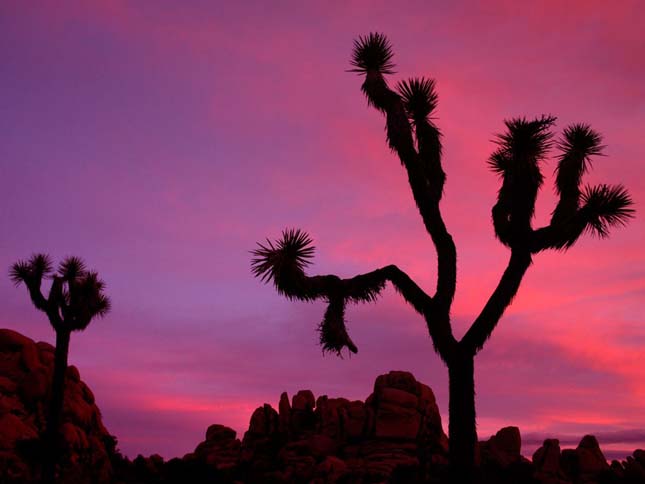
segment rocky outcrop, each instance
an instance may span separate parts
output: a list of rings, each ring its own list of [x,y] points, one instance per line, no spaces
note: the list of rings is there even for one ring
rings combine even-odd
[[[220,425],[215,424],[210,426],[206,432],[206,439],[197,446],[192,456],[190,455],[184,457],[184,459],[189,459],[193,458],[215,468],[220,471],[228,471],[235,468],[240,459],[241,447],[241,442],[236,437],[236,432],[230,428]]]
[[[609,466],[606,459],[599,446],[597,439],[591,435],[585,435],[574,452],[576,473],[571,473],[575,481],[581,484],[590,484],[598,481],[599,477],[607,473]]]
[[[281,395],[277,412],[268,404],[255,410],[242,443],[242,462],[246,467],[250,481],[260,482],[269,475],[274,482],[309,482],[313,479],[324,479],[320,482],[334,482],[338,479],[348,479],[352,482],[377,482],[387,480],[392,474],[426,475],[433,466],[447,463],[447,438],[442,428],[438,407],[431,389],[406,372],[391,372],[376,379],[373,392],[364,402],[324,396],[316,398],[310,390],[298,391],[290,402],[286,392]]]
[[[488,440],[479,443],[480,467],[483,482],[500,483],[532,483],[534,470],[530,461],[521,455],[521,435],[518,427],[504,427]]]
[[[91,390],[81,380],[77,369],[71,365],[67,372],[65,400],[61,430],[64,451],[60,469],[60,483],[213,483],[353,483],[447,483],[448,443],[433,391],[407,372],[393,371],[377,377],[371,394],[364,401],[315,395],[309,390],[301,390],[291,397],[284,392],[280,397],[277,410],[267,403],[256,409],[251,416],[248,429],[240,442],[233,429],[215,424],[206,429],[205,438],[190,454],[166,461],[158,455],[127,460],[115,451],[115,440],[105,429]],[[40,439],[44,431],[46,410],[53,367],[54,349],[46,343],[37,343],[13,331],[0,329],[0,483],[37,482],[41,458]],[[586,435],[576,448],[561,450],[557,439],[547,439],[529,460],[521,455],[522,438],[518,427],[506,427],[478,445],[480,484],[645,484],[645,451],[639,449],[624,461],[608,464],[595,437]]]
[[[625,461],[621,462],[615,460],[608,464],[595,437],[591,435],[585,435],[575,449],[566,449],[561,451],[558,440],[554,439],[546,439],[542,446],[534,453],[532,462],[535,480],[542,484],[601,484],[618,483],[641,484],[645,483],[645,451],[639,449],[633,452],[633,457],[627,457]]]
[[[541,447],[536,450],[533,455],[532,460],[535,469],[534,476],[538,482],[545,484],[569,484],[571,482],[563,470],[560,463],[561,459],[561,451],[558,439],[546,439]]]
[[[0,483],[37,482],[42,451],[40,438],[45,430],[46,416],[53,370],[54,348],[47,343],[34,341],[12,330],[0,329]],[[71,365],[67,370],[65,395],[61,430],[63,451],[60,469],[60,482],[91,483],[112,482],[111,454],[114,450],[114,441],[103,425],[100,412],[95,402],[93,393],[81,379],[77,369]]]

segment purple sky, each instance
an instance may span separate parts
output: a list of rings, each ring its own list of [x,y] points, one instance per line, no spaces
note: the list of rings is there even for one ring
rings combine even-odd
[[[444,134],[447,181],[442,210],[457,243],[459,276],[453,323],[460,337],[481,308],[506,265],[507,250],[495,240],[489,216],[499,182],[484,163],[505,117],[557,114],[559,129],[572,122],[588,122],[605,136],[607,157],[598,158],[587,182],[626,183],[636,202],[637,218],[606,241],[586,237],[568,253],[538,254],[512,306],[476,362],[479,437],[486,437],[504,425],[518,425],[526,435],[579,436],[593,431],[628,448],[644,445],[645,411],[645,323],[645,228],[641,205],[645,192],[642,164],[645,159],[645,16],[640,2],[511,2],[244,2],[97,1],[27,2],[8,0],[0,4],[0,269],[39,250],[55,256],[80,255],[107,280],[113,313],[72,337],[70,358],[95,393],[105,421],[127,455],[158,453],[168,457],[192,451],[210,423],[222,423],[243,432],[253,409],[265,402],[276,404],[281,392],[309,388],[316,394],[365,399],[377,375],[393,369],[408,370],[434,389],[447,427],[447,372],[433,351],[424,324],[390,288],[377,304],[349,308],[349,330],[360,351],[351,358],[322,357],[315,330],[325,305],[288,302],[250,276],[248,251],[265,236],[276,237],[284,226],[302,227],[314,236],[318,252],[311,272],[350,275],[395,262],[429,290],[433,288],[436,262],[399,162],[385,145],[382,116],[365,105],[358,77],[347,72],[353,37],[377,30],[386,33],[394,45],[398,72],[391,81],[415,75],[436,77],[440,99],[437,121]],[[53,342],[54,336],[44,316],[31,307],[25,290],[14,288],[7,277],[0,277],[0,326],[13,328],[35,339]],[[545,223],[554,205],[551,162],[545,168],[548,179],[538,204],[537,224]]]

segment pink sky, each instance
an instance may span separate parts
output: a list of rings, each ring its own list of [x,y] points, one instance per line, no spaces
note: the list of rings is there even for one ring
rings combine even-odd
[[[512,306],[476,362],[479,437],[485,438],[504,425],[518,425],[528,436],[580,436],[591,431],[625,449],[645,445],[645,365],[641,364],[645,345],[645,232],[641,204],[645,191],[642,163],[645,159],[645,17],[640,2],[474,2],[252,2],[76,1],[31,3],[9,0],[0,5],[0,138],[0,269],[36,251],[84,257],[106,280],[114,309],[110,315],[72,338],[70,359],[94,391],[107,425],[127,455],[158,453],[168,457],[192,451],[210,423],[222,423],[243,432],[253,409],[265,402],[276,404],[281,392],[309,388],[316,394],[365,399],[377,375],[393,369],[408,370],[434,389],[447,426],[447,373],[432,349],[424,324],[390,288],[377,304],[349,308],[350,333],[360,352],[351,358],[322,357],[315,330],[324,310],[323,304],[290,303],[251,277],[249,249],[266,236],[276,237],[284,226],[302,227],[314,236],[318,252],[311,272],[349,276],[395,262],[429,291],[435,282],[435,255],[416,211],[403,169],[385,145],[382,116],[365,105],[358,77],[347,72],[353,37],[373,31],[385,32],[394,44],[398,72],[391,81],[422,74],[436,78],[440,99],[437,122],[445,135],[444,167],[448,177],[442,210],[457,243],[459,277],[453,325],[461,336],[494,287],[506,263],[507,250],[495,240],[490,215],[499,182],[484,163],[505,117],[557,114],[559,129],[572,122],[587,122],[604,135],[607,156],[597,159],[587,182],[625,183],[636,201],[637,218],[607,241],[586,237],[569,252],[537,255]],[[0,326],[13,328],[35,339],[53,342],[54,336],[44,316],[31,308],[25,289],[15,289],[7,277],[0,278]],[[546,222],[554,203],[551,162],[544,169],[548,179],[538,204],[537,224]]]

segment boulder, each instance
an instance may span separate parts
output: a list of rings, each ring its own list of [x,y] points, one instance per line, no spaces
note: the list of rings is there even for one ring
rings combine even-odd
[[[0,482],[11,484],[21,482],[36,482],[39,478],[36,466],[32,470],[33,463],[40,460],[40,441],[45,429],[54,361],[54,348],[49,344],[41,342],[35,343],[30,339],[12,330],[0,329]],[[114,481],[111,460],[115,450],[113,445],[106,447],[113,439],[103,425],[99,410],[94,401],[94,397],[75,367],[68,367],[63,412],[60,430],[64,451],[59,467],[59,481],[63,484],[107,483]]]
[[[318,433],[323,434],[333,439],[341,439],[343,431],[341,420],[341,416],[343,413],[343,409],[347,401],[343,399],[330,399],[325,395],[318,397],[316,403],[315,412],[316,424],[316,429]]]
[[[232,429],[221,425],[215,424],[208,427],[206,434],[206,440],[197,446],[194,453],[184,458],[184,460],[195,461],[211,466],[220,471],[233,469],[238,463],[240,459],[241,449],[241,442],[236,437],[236,432]]]
[[[20,440],[24,440],[36,438],[38,435],[35,428],[29,425],[23,420],[17,416],[11,413],[6,413],[0,417],[0,450],[12,450],[16,448],[16,443]]]
[[[546,439],[541,447],[536,450],[533,455],[532,460],[535,470],[534,477],[540,482],[546,484],[565,484],[570,483],[560,464],[561,452],[558,439]]]
[[[319,434],[314,434],[308,438],[306,442],[308,453],[313,456],[317,461],[327,456],[334,455],[338,449],[338,445],[336,441],[327,435]]]
[[[15,352],[21,350],[23,346],[35,343],[31,339],[15,331],[8,329],[0,329],[0,352],[6,353],[9,352]]]
[[[89,442],[84,431],[70,422],[65,422],[61,427],[60,432],[67,448],[72,452],[81,451],[89,447]]]
[[[206,441],[210,442],[215,441],[219,442],[220,441],[235,440],[236,436],[236,431],[228,427],[217,424],[209,426],[206,432]]]
[[[279,416],[279,429],[281,433],[288,433],[290,425],[291,413],[291,406],[289,402],[289,398],[286,392],[283,392],[280,397],[278,408]]]
[[[628,456],[623,464],[625,480],[630,483],[645,483],[645,462],[642,454],[643,450],[638,450],[634,452],[633,456]]]
[[[311,390],[300,390],[293,398],[291,406],[293,410],[308,411],[313,411],[315,404],[315,398]]]
[[[374,389],[374,397],[372,401],[374,405],[375,416],[374,438],[415,439],[419,433],[422,416],[419,410],[419,397],[414,393],[419,391],[417,383],[413,376],[406,372],[391,372],[387,375],[378,376]]]
[[[638,449],[633,452],[633,456],[635,460],[645,467],[645,450],[641,449]]]
[[[519,462],[523,459],[520,453],[521,447],[521,437],[519,428],[515,427],[505,427],[500,430],[493,436],[488,441],[480,443],[480,450],[482,463],[486,465],[492,465],[501,469],[506,469],[511,465]]]
[[[609,469],[609,465],[599,446],[597,439],[592,435],[587,435],[583,437],[576,450],[577,456],[577,462],[579,474],[579,479],[581,483],[594,483],[598,481],[602,473]]]
[[[378,394],[382,388],[392,388],[401,390],[415,395],[419,390],[417,381],[411,373],[403,371],[391,371],[388,373],[377,377],[374,386],[374,394]]]
[[[355,440],[363,436],[365,432],[367,418],[368,414],[364,403],[360,401],[351,401],[345,406],[342,418],[342,423],[346,439]]]
[[[327,456],[324,460],[319,463],[316,468],[316,473],[322,480],[322,482],[337,482],[346,474],[348,466],[344,461],[337,457],[333,456]]]
[[[268,404],[264,404],[262,407],[258,407],[253,413],[250,420],[249,428],[245,435],[245,441],[248,434],[251,437],[264,437],[273,435],[278,431],[279,423],[278,413]]]

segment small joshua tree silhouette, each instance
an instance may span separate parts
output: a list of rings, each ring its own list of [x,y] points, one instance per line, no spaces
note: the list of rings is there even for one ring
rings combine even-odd
[[[54,273],[50,257],[44,254],[35,254],[29,260],[16,262],[10,269],[10,278],[17,285],[24,283],[29,292],[31,300],[35,307],[46,314],[56,334],[55,360],[50,402],[44,441],[43,481],[47,483],[55,483],[55,468],[59,452],[58,440],[61,415],[64,397],[64,388],[71,332],[84,330],[94,318],[106,316],[110,309],[110,300],[102,293],[105,285],[96,272],[86,270],[84,262],[76,257],[67,257],[59,266],[58,270]],[[41,286],[44,278],[52,278],[52,284],[47,298],[41,293]]]
[[[488,162],[492,171],[499,175],[502,183],[492,215],[496,237],[511,251],[509,262],[497,286],[479,315],[460,341],[453,336],[450,320],[450,310],[456,287],[456,248],[442,217],[439,205],[444,189],[445,175],[441,163],[441,133],[431,118],[438,101],[434,80],[423,78],[400,82],[395,91],[389,88],[384,75],[393,73],[392,48],[385,35],[374,33],[355,41],[352,60],[353,71],[365,76],[362,89],[370,105],[386,115],[387,141],[407,172],[409,184],[424,225],[434,244],[438,259],[436,292],[429,296],[404,272],[393,264],[349,279],[342,279],[334,275],[309,276],[304,272],[314,253],[311,237],[299,230],[284,230],[280,240],[260,245],[253,253],[252,272],[265,282],[272,282],[279,293],[290,299],[309,301],[323,299],[328,305],[319,329],[322,348],[339,354],[344,347],[355,353],[357,348],[348,335],[343,312],[347,303],[374,301],[389,280],[412,307],[424,318],[435,350],[449,369],[449,433],[452,482],[467,484],[474,479],[476,434],[474,378],[474,357],[484,345],[517,292],[525,272],[532,262],[532,255],[548,249],[568,250],[584,232],[605,238],[612,227],[623,225],[633,216],[632,201],[625,187],[603,185],[581,188],[581,178],[591,168],[591,156],[602,154],[601,136],[585,124],[574,124],[564,129],[561,140],[554,143],[551,129],[555,122],[555,117],[543,116],[535,119],[517,118],[505,121],[506,131],[495,139],[497,147]],[[534,229],[532,223],[536,198],[543,181],[540,165],[554,144],[557,149],[556,189],[559,199],[548,226]]]

